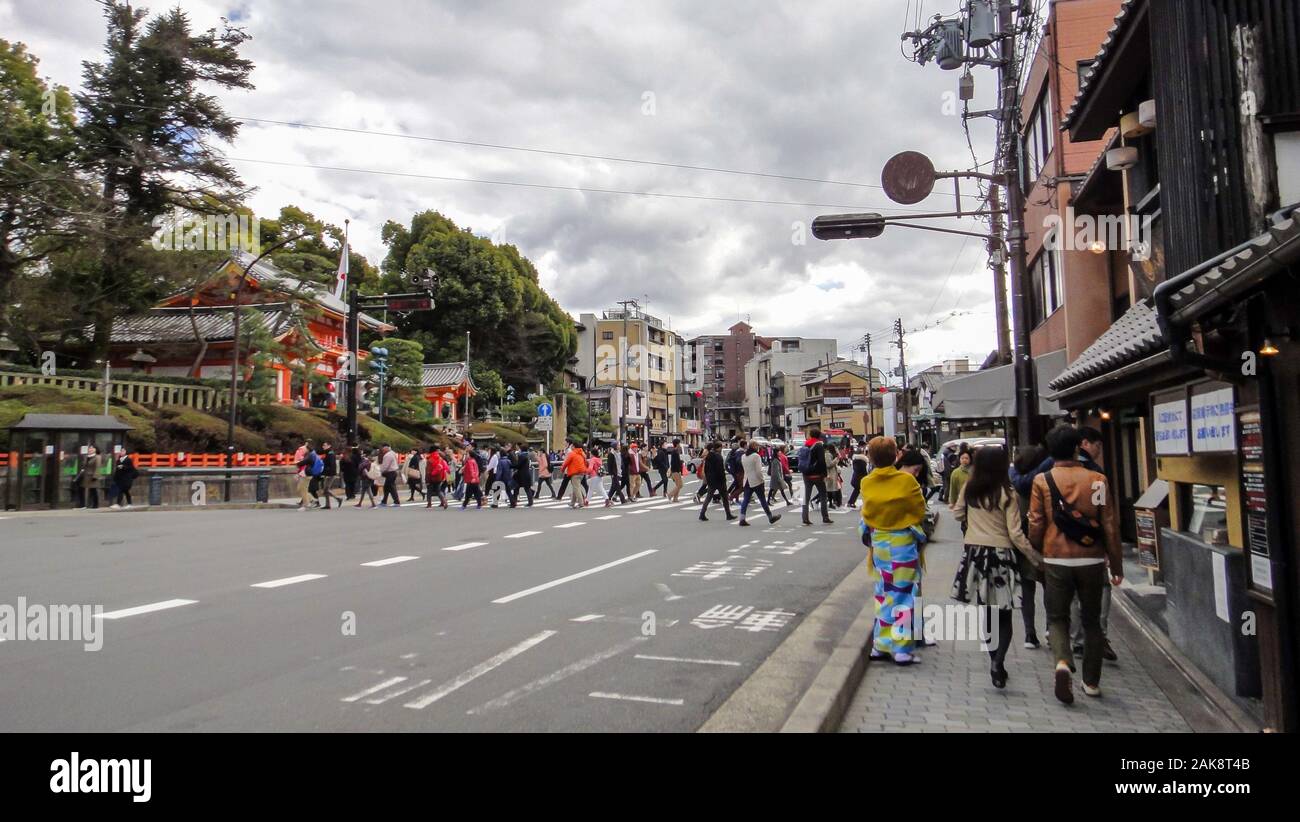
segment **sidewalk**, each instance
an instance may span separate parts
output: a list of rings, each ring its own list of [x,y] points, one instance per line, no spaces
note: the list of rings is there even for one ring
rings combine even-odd
[[[1134,647],[1125,638],[1134,636],[1113,623],[1123,618],[1118,608],[1112,608],[1110,639],[1120,661],[1104,663],[1101,684],[1103,695],[1099,700],[1084,696],[1076,675],[1074,706],[1063,705],[1053,696],[1053,669],[1039,587],[1037,620],[1041,649],[1024,650],[1023,620],[1019,612],[1014,615],[1014,642],[1005,664],[1010,676],[1005,690],[994,689],[989,676],[990,657],[973,642],[944,640],[921,651],[922,663],[904,668],[887,662],[868,662],[866,673],[845,715],[840,732],[1187,732],[1194,729],[1145,670]],[[960,529],[944,507],[935,541],[926,548],[925,604],[951,602],[950,591],[962,548]]]

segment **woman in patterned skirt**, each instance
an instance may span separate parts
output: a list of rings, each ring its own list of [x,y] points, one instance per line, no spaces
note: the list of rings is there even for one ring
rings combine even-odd
[[[922,524],[927,510],[920,486],[913,476],[894,467],[898,448],[892,438],[876,437],[868,445],[870,460],[877,468],[861,480],[862,515],[861,532],[871,551],[870,565],[875,583],[875,628],[871,659],[893,658],[898,665],[916,662],[913,629],[916,590],[921,568],[921,547],[925,540]]]
[[[1019,499],[1009,481],[1009,463],[1006,450],[999,447],[985,447],[976,451],[972,473],[958,494],[953,509],[955,518],[966,523],[965,543],[966,551],[954,585],[953,597],[968,602],[971,595],[981,610],[984,636],[987,640],[991,659],[990,675],[995,688],[1005,688],[1008,677],[1004,662],[1012,637],[1013,610],[1021,608],[1019,564],[1016,552],[1022,554],[1036,567],[1041,567],[1042,557],[1031,545],[1022,528]]]

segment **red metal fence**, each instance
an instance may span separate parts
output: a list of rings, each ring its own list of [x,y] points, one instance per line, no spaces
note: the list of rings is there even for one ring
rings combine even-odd
[[[226,466],[226,455],[222,453],[185,453],[130,453],[137,468],[221,468]],[[264,454],[236,453],[234,463],[235,467],[258,467],[294,465],[293,454],[283,453]],[[7,467],[19,458],[16,452],[0,453],[0,467]]]

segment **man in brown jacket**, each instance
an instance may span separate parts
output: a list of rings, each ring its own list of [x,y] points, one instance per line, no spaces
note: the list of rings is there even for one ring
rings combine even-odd
[[[1056,659],[1055,696],[1064,703],[1073,703],[1071,672],[1072,655],[1069,632],[1070,602],[1078,594],[1084,633],[1083,686],[1086,695],[1098,697],[1105,638],[1100,625],[1101,594],[1108,584],[1118,585],[1122,583],[1123,570],[1115,507],[1109,504],[1105,476],[1085,468],[1076,460],[1081,435],[1071,426],[1058,426],[1047,435],[1047,446],[1055,467],[1034,478],[1030,500],[1029,525],[1031,543],[1043,553],[1045,564],[1045,603],[1051,648]],[[1057,523],[1049,475],[1067,506],[1081,516],[1082,531],[1091,532],[1082,542],[1067,535]],[[1096,522],[1097,529],[1085,527]]]

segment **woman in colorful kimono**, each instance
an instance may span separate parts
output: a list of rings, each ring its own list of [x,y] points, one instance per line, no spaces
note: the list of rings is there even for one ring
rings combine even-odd
[[[868,444],[869,458],[877,468],[861,480],[862,518],[860,529],[871,550],[871,567],[875,585],[875,629],[871,659],[892,657],[897,664],[910,664],[916,661],[913,629],[916,590],[922,566],[921,547],[925,540],[923,523],[927,508],[920,485],[913,476],[894,467],[897,456],[897,445],[892,438],[876,437]]]

